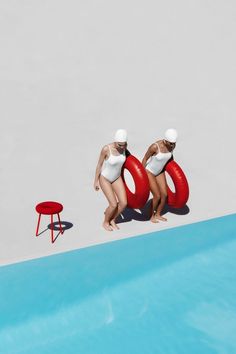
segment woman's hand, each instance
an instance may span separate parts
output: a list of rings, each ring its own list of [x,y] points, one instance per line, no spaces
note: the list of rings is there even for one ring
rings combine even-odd
[[[95,191],[98,191],[100,189],[99,182],[97,181],[94,182],[94,187]]]

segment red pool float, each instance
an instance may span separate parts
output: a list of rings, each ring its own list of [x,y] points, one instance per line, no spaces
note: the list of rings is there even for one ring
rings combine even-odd
[[[168,173],[172,180],[175,187],[175,192],[172,192],[170,188],[168,186],[168,193],[167,204],[172,207],[177,208],[181,208],[186,205],[187,202],[189,197],[189,188],[188,184],[187,179],[183,171],[180,167],[176,162],[172,160],[166,164],[165,171]]]
[[[122,173],[122,178],[124,182],[126,190],[127,196],[127,203],[129,208],[138,209],[144,207],[148,199],[150,191],[149,182],[149,180],[145,169],[142,164],[137,158],[132,155],[129,155],[126,159],[126,160],[123,166]],[[124,176],[124,169],[126,169],[129,171],[133,178],[135,186],[135,193],[132,193],[129,189],[125,181]]]

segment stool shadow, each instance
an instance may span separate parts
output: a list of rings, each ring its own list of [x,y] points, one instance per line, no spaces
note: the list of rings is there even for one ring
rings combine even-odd
[[[58,220],[57,222],[55,222],[48,224],[47,230],[48,228],[49,230],[53,229],[53,231],[59,231],[57,235],[53,237],[55,238],[54,239],[53,244],[59,236],[60,234],[60,225]],[[65,230],[67,230],[73,227],[73,224],[69,222],[63,221],[61,221],[61,222],[63,233],[64,235]]]
[[[48,230],[48,227],[45,229],[39,233],[38,233],[37,237],[38,237],[42,234]]]
[[[127,208],[123,211],[121,215],[119,215],[117,219],[117,223],[120,223],[129,222],[133,220],[142,221],[148,221],[150,218],[149,214],[151,206],[152,200],[151,198],[142,209],[135,209]],[[180,215],[185,215],[189,213],[190,211],[189,207],[186,205],[182,208],[175,208],[171,207],[166,204],[163,209],[162,215],[163,215],[169,212],[173,214]]]
[[[60,231],[60,225],[58,221],[56,222],[51,223],[48,225],[48,229],[52,230],[51,229],[53,228],[54,231]],[[63,231],[69,229],[73,227],[73,224],[71,222],[61,221],[62,229]]]
[[[47,228],[40,232],[38,235],[39,236],[45,232],[52,229],[52,227],[54,231],[59,231],[60,234],[60,229],[59,222],[54,222],[49,224],[48,224]],[[73,227],[73,224],[69,222],[63,221],[61,221],[61,222],[63,233],[66,229],[67,230]]]

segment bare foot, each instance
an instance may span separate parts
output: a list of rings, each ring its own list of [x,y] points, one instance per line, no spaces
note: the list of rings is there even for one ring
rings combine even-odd
[[[107,231],[113,231],[112,227],[111,226],[108,222],[105,222],[104,221],[103,226]]]
[[[163,221],[167,221],[167,219],[159,215],[156,215],[156,218],[159,220]]]
[[[150,221],[154,223],[158,223],[159,222],[154,214],[153,216],[152,214],[152,218],[151,216]]]
[[[120,229],[116,223],[115,223],[114,219],[110,221],[110,225],[115,229],[119,230]]]

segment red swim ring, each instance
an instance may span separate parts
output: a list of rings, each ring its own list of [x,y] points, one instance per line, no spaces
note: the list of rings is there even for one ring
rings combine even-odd
[[[167,204],[172,207],[177,208],[181,208],[185,205],[186,205],[189,195],[189,188],[188,184],[187,179],[183,171],[180,167],[176,162],[172,160],[172,161],[168,162],[165,167],[165,170],[170,176],[173,181],[175,188],[175,192],[172,192],[168,186],[168,193]]]
[[[132,155],[129,155],[126,159],[126,160],[123,166],[122,173],[121,175],[125,185],[127,196],[127,203],[129,208],[138,209],[144,207],[148,199],[150,191],[149,182],[149,180],[145,169],[141,163],[137,158]],[[132,176],[134,180],[135,186],[135,193],[131,192],[126,184],[124,177],[124,170],[125,168],[129,171]]]

